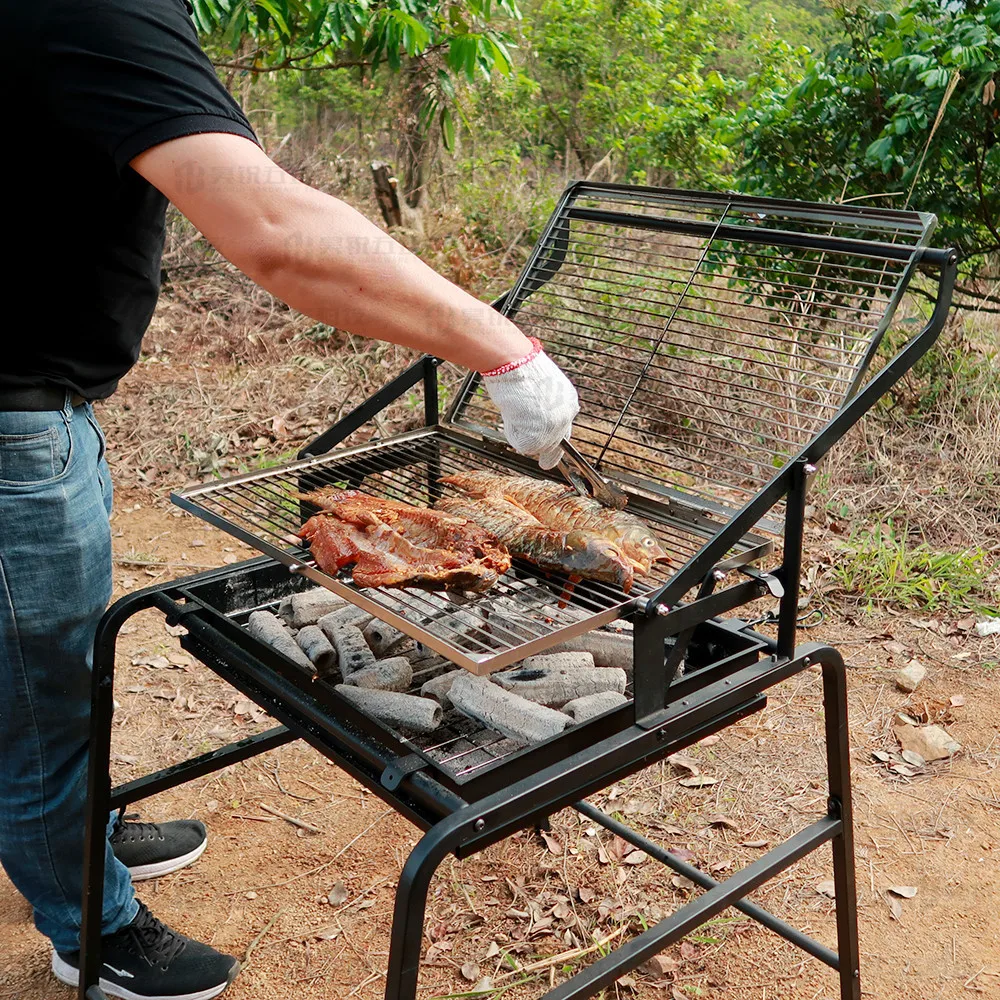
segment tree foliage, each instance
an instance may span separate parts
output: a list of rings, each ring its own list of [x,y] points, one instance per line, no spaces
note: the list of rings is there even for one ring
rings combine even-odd
[[[729,24],[730,5],[722,0],[540,0],[531,8],[525,31],[527,56],[523,70],[537,83],[538,93],[528,128],[561,153],[569,149],[584,172],[609,153],[617,160],[620,174],[630,178],[654,177],[671,182],[683,177],[690,183],[716,182],[729,153],[716,139],[710,123],[722,112],[737,86],[705,65],[714,51],[713,38]]]
[[[515,0],[333,0],[192,0],[195,24],[228,56],[216,60],[219,66],[260,74],[292,69],[307,73],[355,67],[372,76],[383,65],[402,76],[402,113],[399,125],[400,156],[404,163],[404,195],[415,208],[423,190],[426,161],[432,153],[431,129],[436,121],[446,146],[452,147],[455,135],[454,100],[456,79],[489,79],[494,70],[507,74],[513,65],[505,33],[493,24],[497,17],[516,21],[521,15]]]
[[[779,79],[760,89],[726,127],[729,137],[743,148],[737,176],[743,190],[816,200],[866,199],[888,207],[913,207],[936,213],[942,226],[936,240],[959,246],[972,273],[1000,244],[1000,100],[996,88],[1000,65],[1000,0],[942,3],[937,0],[911,0],[898,10],[874,10],[864,7],[841,11],[847,38],[807,64],[804,74],[794,83]]]

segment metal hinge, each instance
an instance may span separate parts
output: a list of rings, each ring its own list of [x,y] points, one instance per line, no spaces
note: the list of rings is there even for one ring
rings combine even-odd
[[[391,791],[395,791],[406,777],[426,767],[427,763],[425,759],[418,754],[414,753],[403,757],[397,757],[383,770],[380,780],[382,786]]]

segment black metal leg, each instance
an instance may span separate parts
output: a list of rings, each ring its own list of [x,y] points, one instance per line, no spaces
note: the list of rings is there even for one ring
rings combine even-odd
[[[99,987],[100,960],[108,818],[111,810],[110,754],[112,718],[114,708],[113,691],[115,663],[115,646],[118,630],[124,618],[111,612],[110,616],[118,620],[108,629],[108,614],[99,625],[95,646],[93,668],[88,767],[88,794],[84,845],[80,975],[78,997],[82,1000],[99,1000],[104,996]]]
[[[841,1000],[860,1000],[861,995],[855,864],[850,778],[850,765],[845,663],[839,653],[829,647],[817,657],[822,664],[829,790],[829,815],[841,819],[841,831],[832,841],[838,947],[840,966]]]
[[[454,842],[455,823],[450,819],[440,823],[427,832],[411,853],[401,875],[396,893],[385,994],[385,1000],[415,1000],[418,978],[427,895],[431,879]]]

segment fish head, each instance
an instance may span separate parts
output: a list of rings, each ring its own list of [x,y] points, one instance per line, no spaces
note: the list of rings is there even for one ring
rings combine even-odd
[[[584,531],[569,531],[565,537],[565,547],[562,560],[563,569],[570,575],[580,574],[588,578],[617,584],[627,593],[631,588],[633,580],[633,568],[630,561],[617,544]]]
[[[644,575],[649,573],[654,562],[669,561],[669,556],[656,537],[649,529],[642,525],[637,525],[627,529],[618,540],[620,548],[630,562],[634,571]]]

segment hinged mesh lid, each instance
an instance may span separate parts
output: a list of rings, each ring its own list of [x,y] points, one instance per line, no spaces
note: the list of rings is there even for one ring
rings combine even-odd
[[[699,505],[737,510],[816,434],[859,384],[935,221],[922,213],[800,203],[722,195],[581,183],[567,190],[502,309],[528,334],[537,336],[578,387],[582,409],[573,434],[580,450],[611,478],[687,495]],[[493,438],[503,438],[499,418],[476,375],[466,380],[449,415],[449,421]]]

